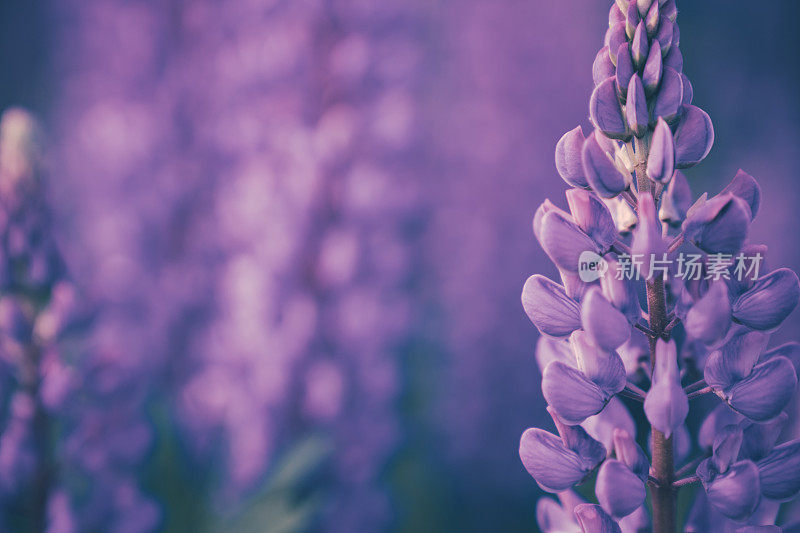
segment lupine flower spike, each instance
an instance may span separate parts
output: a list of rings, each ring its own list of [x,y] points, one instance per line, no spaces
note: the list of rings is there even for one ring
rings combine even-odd
[[[526,281],[522,295],[523,308],[542,336],[536,348],[544,395],[557,432],[531,428],[522,435],[519,452],[524,466],[543,490],[559,495],[559,502],[544,498],[537,507],[538,521],[543,531],[656,531],[782,531],[775,523],[779,506],[800,492],[800,440],[778,442],[789,417],[785,411],[797,386],[800,343],[769,347],[770,336],[797,306],[800,294],[797,274],[784,268],[769,271],[762,263],[766,248],[747,239],[762,202],[757,180],[742,170],[723,191],[691,200],[690,179],[681,172],[700,163],[713,147],[714,131],[709,114],[693,104],[694,91],[683,70],[675,0],[616,0],[611,7],[609,28],[593,66],[594,90],[588,103],[592,129],[573,128],[557,142],[555,168],[570,188],[566,194],[568,212],[547,199],[538,209],[533,222],[534,235],[561,274],[563,284],[535,274]],[[676,492],[689,485],[698,486],[686,525],[677,524]],[[686,421],[698,415],[695,398],[703,396],[715,404],[695,436],[688,431]],[[638,405],[650,426],[649,435],[637,439],[635,420],[627,408]],[[596,503],[581,500],[571,489],[592,482]],[[688,457],[693,449],[701,450],[699,457]]]

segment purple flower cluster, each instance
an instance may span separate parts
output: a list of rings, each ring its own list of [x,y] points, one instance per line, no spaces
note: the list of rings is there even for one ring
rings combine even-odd
[[[588,107],[594,131],[586,137],[580,127],[565,134],[557,144],[555,159],[558,172],[572,188],[567,193],[568,212],[547,201],[535,212],[533,233],[561,274],[561,284],[536,274],[527,280],[521,298],[526,313],[542,334],[536,353],[542,373],[542,389],[558,434],[531,428],[522,435],[519,454],[525,467],[544,491],[559,494],[560,504],[545,498],[538,505],[539,526],[545,531],[641,531],[676,531],[675,492],[695,482],[702,485],[685,529],[689,531],[729,531],[764,526],[773,531],[779,505],[800,492],[800,440],[779,443],[800,367],[800,343],[769,347],[769,338],[799,303],[800,287],[796,274],[786,268],[735,276],[732,258],[762,257],[766,248],[748,241],[748,229],[759,211],[761,196],[756,180],[741,170],[724,190],[710,198],[706,193],[693,203],[687,178],[681,171],[702,162],[712,147],[715,132],[708,114],[692,104],[693,88],[683,71],[675,0],[617,0],[610,10],[608,32],[592,67],[595,86]],[[713,394],[720,404],[708,414],[696,438],[696,448],[686,424],[692,399]],[[682,279],[676,257],[683,247],[694,247],[704,254],[700,279]],[[648,455],[637,441],[636,426],[627,406],[639,401],[651,429]],[[594,476],[594,490],[599,505],[584,503],[571,489]],[[617,264],[641,257],[634,276],[615,276]],[[652,510],[644,506],[649,487]],[[689,455],[694,448],[703,452],[693,460]]]
[[[66,533],[81,531],[126,531],[131,533],[153,531],[161,519],[159,509],[139,491],[136,473],[149,448],[152,433],[130,372],[108,348],[112,343],[88,342],[85,332],[91,317],[73,285],[67,280],[63,264],[55,243],[45,193],[41,131],[32,117],[21,109],[6,109],[0,121],[0,229],[2,276],[0,287],[0,347],[2,351],[3,410],[0,433],[0,526],[3,530]]]

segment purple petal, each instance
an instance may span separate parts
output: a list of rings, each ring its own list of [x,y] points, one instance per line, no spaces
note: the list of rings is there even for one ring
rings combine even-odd
[[[594,343],[586,332],[577,329],[570,337],[570,343],[577,360],[578,367],[584,376],[596,384],[610,396],[619,392],[625,387],[626,379],[624,367],[620,357],[614,352],[605,351]]]
[[[632,330],[631,336],[630,340],[618,349],[618,353],[623,361],[624,366],[628,376],[635,376],[641,369],[642,371],[649,360],[649,344],[647,339],[644,334],[637,330]]]
[[[762,493],[766,497],[774,500],[785,501],[794,497],[800,490],[800,438],[777,446],[769,455],[757,463],[760,479]]]
[[[542,335],[537,342],[536,351],[536,359],[541,373],[551,361],[559,361],[567,365],[577,369],[578,367],[576,358],[568,341],[554,338]]]
[[[608,78],[596,87],[592,93],[589,106],[590,116],[594,125],[610,138],[615,139],[626,140],[630,138],[630,133],[624,118],[618,97],[616,87],[616,80],[613,78]],[[617,45],[613,50],[618,50],[620,45]]]
[[[751,217],[749,206],[740,198],[729,193],[717,196],[707,201],[693,212],[690,210],[683,225],[683,229],[687,239],[707,253],[735,254],[740,251],[748,234]]]
[[[626,34],[629,39],[633,38],[638,25],[639,25],[642,18],[635,2],[630,2],[628,9],[626,13]]]
[[[664,65],[672,68],[679,72],[682,72],[683,66],[683,59],[682,54],[678,45],[673,41],[673,45],[670,49],[668,54],[664,57]]]
[[[731,193],[745,201],[749,205],[753,219],[757,215],[760,205],[761,195],[761,191],[760,187],[755,179],[744,171],[740,169],[730,184],[720,194]]]
[[[522,294],[522,303],[526,313],[530,319],[543,334],[555,337],[565,337],[581,327],[580,312],[579,304],[567,296],[563,287],[541,275],[534,275],[527,279]]]
[[[654,2],[651,6],[646,15],[642,15],[645,20],[645,26],[647,30],[648,35],[652,37],[656,32],[658,28],[660,17],[660,11],[659,7],[658,2]],[[659,42],[656,39],[655,42]]]
[[[616,429],[613,436],[614,442],[614,447],[617,458],[621,461],[635,474],[643,481],[647,480],[649,472],[649,461],[646,455],[640,446],[634,440],[630,432],[623,429]]]
[[[579,425],[566,425],[551,406],[547,408],[555,424],[565,446],[576,453],[582,460],[586,469],[593,469],[606,458],[606,449],[601,443],[594,439]]]
[[[544,532],[549,532],[580,533],[580,528],[573,517],[573,513],[564,509],[559,503],[550,498],[539,498],[536,505],[536,519],[540,530]]]
[[[630,2],[636,4],[638,8],[639,12],[641,16],[645,16],[651,9],[653,4],[658,5],[658,3],[653,0],[636,0],[636,2]]]
[[[738,297],[732,306],[733,316],[739,322],[751,328],[761,330],[771,330],[777,328],[796,307],[800,298],[800,286],[797,275],[791,270],[783,268],[778,269],[755,281],[753,287]]]
[[[624,42],[617,51],[616,65],[617,64],[615,76],[617,89],[623,96],[627,96],[628,86],[635,71],[630,52],[630,46],[628,42]]]
[[[632,513],[644,503],[646,492],[644,482],[623,463],[617,460],[611,459],[605,461],[599,470],[595,487],[596,496],[601,505],[612,517],[619,518],[626,516]]]
[[[583,504],[575,507],[574,513],[582,529],[583,533],[621,533],[619,526],[599,505],[589,504]]]
[[[588,291],[581,305],[581,317],[583,329],[587,332],[596,345],[602,349],[610,352],[615,350],[629,339],[631,327],[626,317],[609,302],[604,298],[600,289],[596,287]]]
[[[743,440],[740,453],[740,457],[755,461],[759,461],[768,455],[774,447],[780,435],[788,423],[788,417],[787,413],[783,412],[771,420],[762,423],[752,422],[748,420],[744,420],[739,424],[743,429]]]
[[[629,127],[637,137],[642,137],[647,132],[649,120],[647,102],[645,94],[644,86],[638,74],[634,74],[629,83],[627,92],[626,115]]]
[[[661,9],[662,13],[670,22],[674,23],[677,17],[678,12],[675,0],[669,0],[661,3]],[[680,41],[676,39],[677,40],[674,41],[677,45]]]
[[[693,200],[690,187],[688,181],[685,176],[681,171],[675,171],[666,192],[662,197],[661,206],[659,212],[659,219],[673,226],[677,226],[681,224],[685,218],[688,209],[691,205]]]
[[[692,338],[700,341],[708,345],[712,344],[724,338],[731,326],[731,306],[727,287],[723,281],[714,282],[705,295],[689,310],[684,323],[687,334]]]
[[[672,123],[678,118],[683,98],[683,82],[680,73],[673,69],[667,66],[662,66],[662,72],[661,85],[656,97],[652,114],[653,123],[659,117],[663,117],[668,123]]]
[[[562,179],[570,185],[574,187],[588,187],[588,183],[584,175],[582,160],[582,149],[585,139],[584,135],[580,126],[564,134],[558,142],[556,147],[555,156],[555,162],[557,170]]]
[[[743,431],[738,425],[726,427],[716,436],[713,447],[713,453],[710,462],[717,473],[724,473],[737,461],[743,440]]]
[[[592,71],[594,86],[598,85],[608,78],[615,75],[615,69],[614,64],[611,59],[608,47],[603,47],[597,54],[593,64]]]
[[[570,367],[558,361],[553,361],[544,369],[542,381],[542,390],[546,401],[567,424],[579,424],[587,418],[600,412],[612,396],[612,393],[602,389],[588,378],[580,371]]]
[[[598,136],[602,137],[602,133],[596,131],[589,136],[584,144],[582,152],[582,160],[585,174],[589,183],[594,191],[603,198],[612,198],[628,188],[628,183],[626,177],[615,164],[610,154],[604,150],[598,140]]]
[[[631,248],[633,255],[641,256],[642,261],[641,274],[647,279],[651,279],[651,262],[653,258],[661,258],[666,251],[666,245],[662,236],[661,224],[656,215],[654,202],[651,193],[639,193],[639,221],[637,226],[634,230],[633,240]]]
[[[591,437],[600,442],[604,445],[608,454],[612,452],[614,448],[614,431],[621,430],[625,432],[629,435],[635,435],[636,429],[634,421],[628,410],[620,399],[613,397],[603,410],[596,415],[588,417],[581,425]]]
[[[607,275],[601,276],[600,280],[603,296],[626,316],[629,322],[634,323],[639,320],[641,313],[641,308],[636,290],[632,280],[624,279],[618,279],[615,273],[620,269],[616,254],[610,253],[603,257],[608,265]]]
[[[685,74],[681,73],[682,80],[683,84],[683,90],[682,105],[687,106],[691,105],[693,100],[693,87],[689,79]]]
[[[656,350],[656,365],[653,375],[653,383],[645,399],[644,408],[646,415],[652,426],[663,433],[668,437],[678,428],[682,425],[688,413],[688,400],[686,394],[681,386],[677,362],[677,353],[674,341],[666,343],[659,338]]]
[[[525,468],[543,490],[553,493],[565,490],[581,482],[593,468],[588,468],[584,460],[575,452],[567,448],[560,438],[539,428],[530,428],[523,433],[520,441],[519,454]]]
[[[797,378],[794,368],[789,360],[783,357],[775,357],[764,363],[757,365],[748,377],[725,390],[721,395],[719,391],[714,391],[726,400],[732,408],[749,418],[758,421],[765,421],[777,416],[790,401],[794,392],[797,382]]]
[[[562,269],[559,269],[560,278],[567,295],[572,299],[579,302],[582,300],[583,296],[594,283],[582,281],[579,274],[574,272],[568,272]]]
[[[724,475],[718,476],[707,484],[704,484],[709,501],[720,513],[735,521],[743,521],[750,517],[755,511],[760,501],[759,474],[755,464],[749,461],[742,461],[732,466],[730,470]]]
[[[674,36],[673,25],[662,13],[660,17],[658,31],[655,38],[659,43],[661,48],[662,56],[666,56],[669,52],[672,45]]]
[[[731,409],[724,403],[720,403],[707,415],[700,429],[698,437],[698,443],[702,449],[709,450],[712,448],[716,435],[720,433],[725,426],[737,424],[744,418]]]
[[[608,250],[618,237],[613,217],[604,203],[593,194],[585,190],[573,189],[566,192],[568,204],[573,217],[578,226],[603,250]]]
[[[724,389],[748,376],[754,367],[769,340],[768,336],[759,332],[752,331],[733,336],[723,347],[709,355],[704,372],[704,377],[708,385],[716,389]]]
[[[671,129],[664,119],[659,117],[654,131],[652,137],[649,156],[647,162],[647,173],[650,178],[661,183],[665,184],[670,181],[675,171],[675,145]]]
[[[656,39],[650,49],[649,55],[644,67],[642,76],[644,87],[648,96],[654,94],[658,88],[661,79],[662,71],[662,57],[661,48],[659,43]]]
[[[558,212],[552,211],[544,214],[542,218],[539,233],[539,239],[541,246],[556,266],[569,272],[577,272],[581,254],[586,251],[591,251],[599,254],[605,252],[571,220]]]
[[[796,342],[790,342],[771,349],[763,354],[759,361],[759,362],[763,362],[775,356],[783,356],[790,360],[794,366],[797,373],[800,374],[800,343]]]
[[[688,168],[694,166],[705,158],[711,150],[714,140],[714,129],[710,118],[706,112],[694,105],[684,106],[684,112],[675,134],[676,158],[676,164],[678,168]],[[681,83],[681,99],[683,92]]]
[[[649,51],[649,42],[644,21],[640,21],[635,30],[631,42],[631,55],[635,66],[638,70],[645,64]]]
[[[611,8],[609,12],[609,27],[612,27],[616,24],[620,22],[624,22],[626,19],[624,12],[620,8],[620,6],[615,3]]]
[[[612,62],[616,63],[616,52],[623,43],[627,41],[626,29],[625,28],[626,25],[624,21],[616,24],[607,30],[604,43],[609,49]]]
[[[648,513],[646,505],[641,505],[636,511],[624,518],[620,519],[619,524],[623,533],[645,533],[651,531],[652,522]]]

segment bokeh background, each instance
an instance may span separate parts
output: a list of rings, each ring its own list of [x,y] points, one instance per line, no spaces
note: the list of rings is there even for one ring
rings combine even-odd
[[[0,3],[0,107],[23,106],[43,122],[47,193],[57,242],[74,281],[97,315],[85,343],[111,353],[138,392],[129,405],[145,418],[150,436],[132,471],[137,496],[124,496],[126,514],[96,530],[138,533],[148,531],[535,531],[534,508],[539,491],[517,460],[518,435],[545,420],[533,350],[537,334],[518,304],[522,283],[531,272],[554,274],[529,230],[534,209],[546,198],[565,204],[552,158],[560,134],[587,121],[592,61],[602,42],[610,1],[476,0],[6,0]],[[800,171],[800,43],[798,2],[680,1],[681,48],[697,100],[715,121],[716,145],[704,164],[688,173],[694,194],[721,189],[741,166],[761,181],[765,203],[752,237],[770,246],[770,265],[800,268]],[[104,446],[120,446],[130,433],[124,423],[101,425]],[[800,321],[795,313],[780,338],[796,334]]]

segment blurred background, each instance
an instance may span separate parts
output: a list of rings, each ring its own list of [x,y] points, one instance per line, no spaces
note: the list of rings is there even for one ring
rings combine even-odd
[[[546,419],[533,352],[537,334],[518,304],[523,281],[533,272],[555,275],[529,230],[533,212],[546,197],[565,205],[552,156],[557,138],[580,123],[586,126],[592,62],[602,43],[611,2],[516,0],[56,0],[0,2],[0,108],[24,107],[41,121],[42,172],[55,240],[79,295],[94,311],[81,341],[118,374],[107,400],[83,406],[76,417],[95,416],[91,443],[104,450],[88,477],[62,471],[60,488],[47,505],[51,531],[177,532],[412,531],[535,531],[536,486],[518,462],[519,434]],[[698,104],[708,111],[716,127],[716,145],[705,163],[687,173],[695,194],[722,189],[740,167],[760,179],[766,204],[751,237],[770,246],[769,264],[799,269],[800,178],[800,63],[800,3],[775,0],[767,7],[752,1],[679,2],[682,51]],[[15,487],[3,488],[3,530],[23,531],[10,498]],[[76,389],[101,378],[76,367]],[[778,337],[788,339],[800,324],[796,313]],[[104,490],[94,501],[89,487],[102,478]]]

